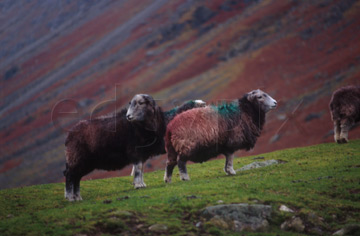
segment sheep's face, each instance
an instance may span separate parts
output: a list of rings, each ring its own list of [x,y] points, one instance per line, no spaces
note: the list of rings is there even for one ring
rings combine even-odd
[[[154,100],[150,95],[144,94],[138,94],[133,97],[133,98],[129,104],[129,107],[127,111],[126,116],[127,120],[131,122],[140,122],[152,120],[154,117],[156,109],[156,104]]]
[[[270,96],[266,93],[258,89],[256,90],[254,90],[249,93],[248,94],[248,100],[251,101],[257,101],[258,105],[259,103],[260,108],[266,112],[267,112],[277,107],[277,102]]]

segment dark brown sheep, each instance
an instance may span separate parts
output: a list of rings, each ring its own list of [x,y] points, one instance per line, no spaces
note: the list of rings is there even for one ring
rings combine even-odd
[[[333,94],[329,105],[332,119],[334,123],[334,136],[335,142],[340,144],[348,142],[348,131],[355,123],[360,121],[360,87],[352,86],[347,86],[336,90]]]
[[[168,112],[163,112],[151,96],[144,94],[134,96],[128,109],[124,108],[119,112],[112,116],[105,116],[90,120],[83,120],[76,124],[69,133],[65,141],[66,151],[66,169],[63,174],[66,178],[65,198],[71,201],[78,200],[82,200],[80,193],[80,182],[81,178],[95,169],[112,170],[119,170],[130,164],[136,165],[134,180],[135,188],[145,187],[143,180],[143,163],[148,159],[153,156],[165,153],[164,138],[167,120],[176,115],[176,109]],[[178,108],[183,111],[185,107],[189,109],[199,104],[191,101]]]
[[[224,154],[226,158],[224,171],[230,175],[236,174],[233,168],[233,164],[234,152],[240,149],[244,149],[248,150],[253,148],[265,122],[265,113],[276,107],[277,102],[267,94],[259,90],[254,90],[243,97],[231,103],[218,105],[219,106],[212,105],[200,108],[189,110],[178,115],[170,122],[167,128],[165,139],[165,144],[168,154],[168,158],[164,178],[165,182],[171,182],[171,178],[174,166],[178,165],[181,179],[186,181],[190,179],[187,173],[186,166],[186,161],[203,162],[220,154]]]

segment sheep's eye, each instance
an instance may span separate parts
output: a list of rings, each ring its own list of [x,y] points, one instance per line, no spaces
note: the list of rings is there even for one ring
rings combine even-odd
[[[267,97],[266,93],[265,95],[264,93],[264,97]]]
[[[142,105],[144,104],[144,102],[140,102],[137,104]]]

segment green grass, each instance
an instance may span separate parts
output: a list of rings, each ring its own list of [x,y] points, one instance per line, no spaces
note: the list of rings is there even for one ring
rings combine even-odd
[[[149,226],[156,223],[168,225],[167,235],[209,235],[239,235],[236,233],[224,230],[207,223],[198,228],[194,225],[199,221],[199,211],[206,206],[216,205],[218,200],[228,203],[251,203],[258,202],[272,205],[274,210],[270,230],[265,235],[299,235],[298,233],[281,231],[280,224],[294,214],[288,213],[280,213],[277,209],[282,203],[296,210],[295,215],[304,217],[311,212],[324,219],[321,228],[329,234],[345,225],[360,222],[360,140],[353,140],[349,144],[341,145],[331,143],[308,147],[283,150],[261,155],[267,159],[281,159],[288,163],[241,172],[234,176],[226,176],[223,170],[224,160],[215,160],[200,164],[188,165],[188,171],[192,181],[180,182],[176,168],[172,184],[164,184],[162,171],[145,174],[145,182],[149,187],[134,191],[131,177],[125,177],[81,182],[81,194],[84,200],[80,202],[67,202],[64,198],[64,183],[40,185],[0,191],[0,235],[73,235],[77,234],[98,235],[120,234],[137,235],[151,234],[148,230]],[[235,170],[254,161],[253,157],[235,158]],[[246,233],[246,235],[261,235],[261,233]],[[105,205],[104,200],[112,200]],[[191,194],[197,197],[188,199]],[[130,198],[117,200],[126,196]]]

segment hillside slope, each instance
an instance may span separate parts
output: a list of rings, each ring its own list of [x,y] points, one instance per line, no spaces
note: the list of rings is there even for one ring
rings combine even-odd
[[[360,1],[352,0],[286,1],[264,0],[255,1],[235,0],[167,0],[75,1],[24,1],[2,0],[0,6],[0,27],[0,161],[0,188],[4,188],[62,181],[64,165],[64,142],[67,128],[80,119],[90,119],[90,114],[97,115],[111,112],[127,103],[135,93],[148,93],[153,95],[163,107],[169,108],[182,101],[195,98],[216,102],[240,97],[246,92],[258,88],[265,90],[279,102],[279,108],[268,116],[264,131],[255,148],[250,155],[290,147],[303,146],[332,141],[332,127],[328,107],[332,91],[341,86],[352,84],[360,85]],[[164,157],[151,159],[146,166],[146,171],[162,169],[164,165]],[[87,178],[126,175],[130,173],[129,169],[115,172],[95,172]],[[360,138],[360,128],[356,127],[350,134],[350,138]],[[79,112],[65,116],[62,112]]]
[[[315,234],[328,235],[347,225],[360,222],[360,190],[359,186],[360,172],[360,139],[345,145],[325,144],[301,148],[283,150],[260,155],[266,160],[274,159],[283,160],[282,164],[240,172],[235,176],[226,176],[222,170],[224,160],[215,160],[200,164],[194,164],[187,167],[192,181],[185,182],[179,181],[177,169],[171,184],[163,184],[163,170],[146,174],[144,179],[149,187],[134,191],[130,177],[123,177],[86,181],[81,183],[83,202],[66,202],[63,194],[65,184],[50,184],[4,190],[0,190],[0,235],[99,235],[103,233],[109,235],[115,234],[130,235],[158,235],[162,233],[174,235],[239,235],[228,230],[220,228],[200,218],[199,213],[204,207],[219,204],[219,199],[224,203],[261,203],[272,206],[273,211],[267,235],[292,235]],[[293,216],[298,216],[303,220],[305,227],[303,232],[297,233],[280,230],[280,224]],[[254,156],[234,159],[235,170],[254,161]],[[160,232],[149,230],[150,225],[161,223],[168,228]],[[278,209],[283,204],[296,211],[293,213],[281,213]],[[248,235],[260,235],[257,233],[249,234]]]

